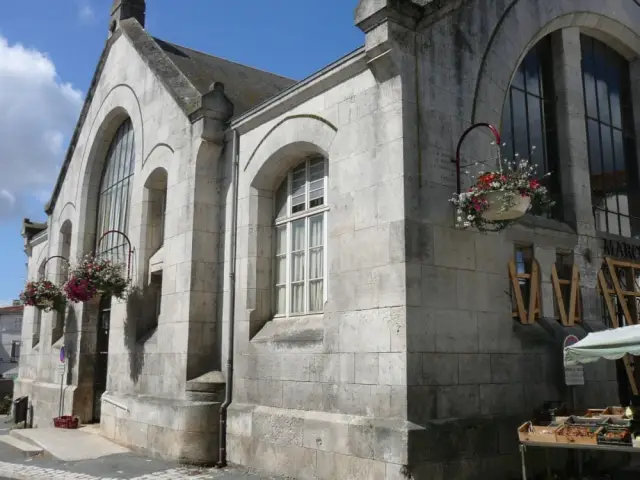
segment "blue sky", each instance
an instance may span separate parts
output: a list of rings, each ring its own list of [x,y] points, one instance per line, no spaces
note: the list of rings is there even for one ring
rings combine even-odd
[[[22,0],[18,2],[4,2],[0,25],[0,115],[0,281],[0,305],[17,297],[25,280],[25,257],[20,230],[22,218],[28,217],[35,221],[45,220],[43,205],[48,198],[85,94],[107,35],[108,18],[112,0]],[[353,13],[358,0],[233,0],[147,0],[147,30],[154,36],[215,55],[300,80],[359,46],[365,41],[362,32],[353,26]]]

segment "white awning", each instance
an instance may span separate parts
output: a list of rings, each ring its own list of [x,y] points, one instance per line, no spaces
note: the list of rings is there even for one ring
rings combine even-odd
[[[628,354],[640,356],[640,325],[632,325],[588,334],[584,339],[566,348],[564,352],[564,361],[566,366],[574,366],[580,364],[593,363],[600,359],[617,360]]]

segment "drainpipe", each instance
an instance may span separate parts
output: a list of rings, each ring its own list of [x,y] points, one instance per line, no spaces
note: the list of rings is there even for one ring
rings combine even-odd
[[[226,377],[225,399],[220,409],[219,444],[219,459],[215,467],[222,468],[227,466],[226,435],[227,431],[227,411],[232,401],[234,342],[235,288],[236,253],[237,243],[237,223],[238,201],[239,141],[238,131],[234,129],[232,132],[233,137],[232,144],[232,155],[233,159],[232,168],[232,194],[231,237],[230,254],[229,277],[229,301]]]

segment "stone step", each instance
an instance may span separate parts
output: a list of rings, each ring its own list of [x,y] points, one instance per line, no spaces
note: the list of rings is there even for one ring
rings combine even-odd
[[[12,435],[0,435],[0,441],[21,451],[27,456],[34,456],[43,453],[43,449],[29,442],[24,441],[19,439]]]

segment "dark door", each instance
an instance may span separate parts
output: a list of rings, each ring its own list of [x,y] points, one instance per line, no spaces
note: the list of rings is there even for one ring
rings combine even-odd
[[[105,392],[107,383],[108,356],[111,301],[111,297],[107,296],[101,298],[99,306],[95,364],[94,369],[94,386],[93,409],[93,422],[99,422],[101,413],[101,395]]]

